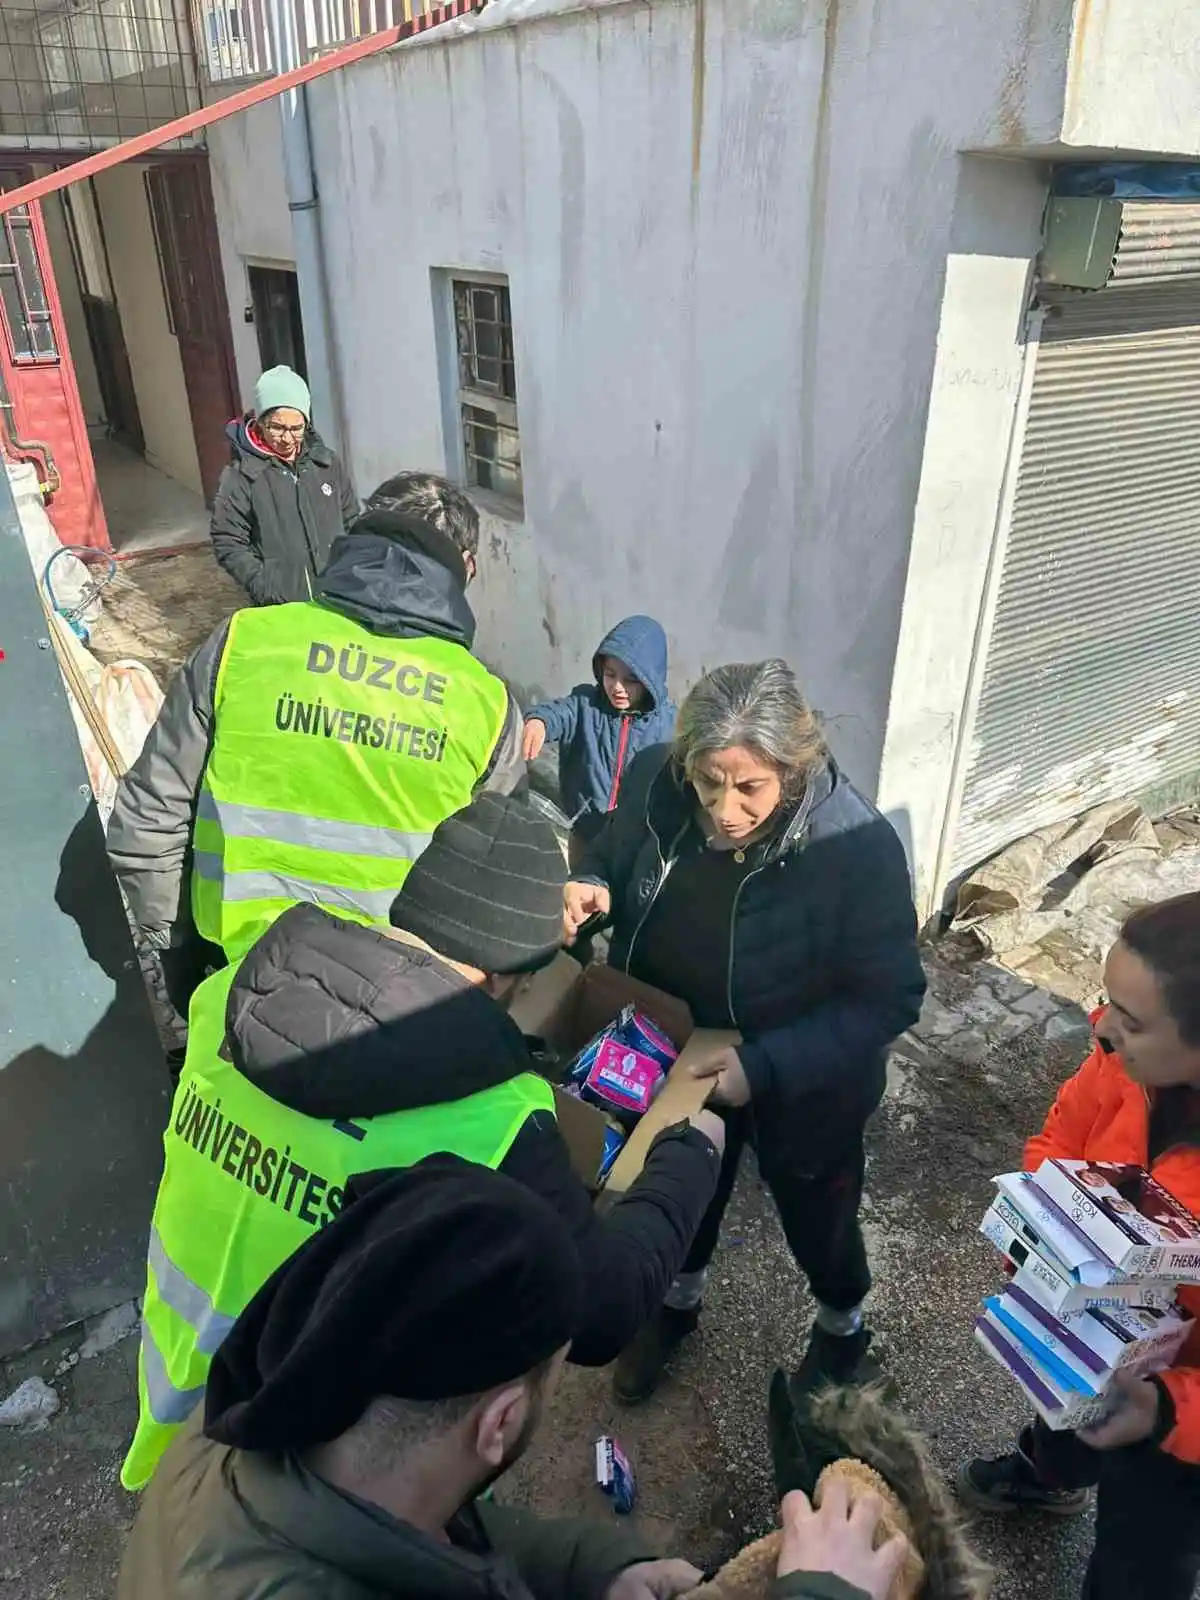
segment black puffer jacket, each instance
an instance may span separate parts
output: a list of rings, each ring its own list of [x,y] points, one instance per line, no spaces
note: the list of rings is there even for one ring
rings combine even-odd
[[[347,1124],[426,1106],[449,1104],[534,1069],[522,1034],[501,1006],[430,952],[304,904],[289,908],[246,956],[228,997],[228,1047],[234,1068],[296,1118],[292,1154],[303,1163],[306,1120]],[[662,1300],[680,1266],[715,1188],[719,1161],[713,1144],[696,1129],[668,1131],[653,1145],[641,1175],[601,1219],[594,1210],[551,1112],[536,1112],[526,1120],[499,1169],[544,1197],[567,1222],[576,1237],[586,1272],[588,1321],[572,1347],[571,1360],[584,1365],[605,1365],[615,1357]]]
[[[751,1087],[760,1127],[772,1125],[771,1110],[789,1116],[808,1097],[825,1094],[845,1108],[859,1103],[865,1115],[876,1104],[884,1086],[886,1048],[918,1018],[926,982],[917,950],[915,917],[904,851],[892,827],[830,763],[813,781],[785,825],[754,847],[753,865],[736,903],[730,970],[730,1012],[745,1041],[738,1050]],[[617,809],[589,851],[576,877],[605,883],[612,894],[612,963],[638,976],[638,930],[696,813],[696,797],[669,757],[667,746],[645,751],[632,765]]]
[[[350,525],[357,512],[357,502],[345,470],[336,454],[311,430],[295,463],[287,464],[256,443],[250,431],[251,418],[227,425],[233,456],[218,485],[210,527],[216,560],[258,605],[310,599],[317,575],[324,567],[334,538]]]

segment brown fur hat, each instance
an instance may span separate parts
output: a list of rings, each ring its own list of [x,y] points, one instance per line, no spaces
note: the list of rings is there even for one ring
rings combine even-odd
[[[812,1398],[810,1412],[814,1425],[838,1439],[847,1455],[867,1464],[891,1487],[907,1512],[912,1528],[914,1544],[925,1562],[926,1574],[920,1600],[987,1600],[992,1584],[992,1571],[977,1557],[964,1532],[958,1508],[920,1433],[894,1408],[888,1405],[879,1386],[863,1388],[826,1388]]]
[[[844,1459],[825,1468],[813,1494],[813,1504],[819,1507],[828,1484],[835,1478],[846,1483],[851,1504],[867,1493],[876,1496],[883,1508],[875,1543],[877,1547],[897,1534],[905,1539],[907,1555],[889,1593],[889,1600],[919,1600],[924,1585],[925,1565],[912,1543],[913,1531],[909,1517],[896,1495],[878,1474],[859,1460]],[[712,1580],[693,1591],[687,1600],[770,1600],[783,1534],[778,1530],[749,1545],[722,1567]]]
[[[884,1401],[881,1389],[827,1389],[806,1400],[806,1423],[828,1439],[836,1439],[845,1456],[824,1467],[813,1491],[814,1504],[819,1504],[822,1487],[832,1475],[846,1479],[853,1499],[865,1491],[875,1494],[884,1505],[879,1541],[899,1532],[909,1541],[910,1553],[894,1585],[890,1600],[986,1600],[991,1588],[991,1571],[976,1557],[964,1535],[958,1512],[921,1436]],[[782,1534],[776,1531],[746,1547],[705,1584],[691,1593],[687,1600],[768,1600],[774,1580]]]

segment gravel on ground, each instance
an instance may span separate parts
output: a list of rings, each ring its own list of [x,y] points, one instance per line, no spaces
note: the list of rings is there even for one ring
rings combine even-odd
[[[975,1347],[971,1330],[977,1304],[999,1281],[998,1261],[976,1232],[994,1173],[1019,1166],[1022,1142],[1087,1047],[1087,1021],[1076,1007],[985,963],[959,971],[930,956],[931,991],[922,1022],[894,1051],[885,1101],[871,1128],[865,1219],[877,1281],[871,1319],[902,1405],[930,1437],[936,1457],[948,1473],[972,1452],[1004,1450],[1026,1417],[1018,1393]],[[634,1460],[640,1487],[639,1523],[663,1548],[709,1566],[772,1523],[775,1510],[765,1426],[767,1384],[774,1367],[799,1362],[813,1309],[780,1232],[771,1202],[748,1159],[726,1223],[702,1323],[660,1395],[641,1409],[623,1409],[612,1401],[608,1373],[570,1369],[530,1454],[500,1488],[500,1494],[557,1514],[614,1515],[592,1482],[593,1442],[603,1432],[615,1432]],[[123,1448],[134,1417],[136,1329],[126,1316],[123,1337],[88,1341],[90,1323],[0,1366],[0,1399],[27,1377],[41,1375],[57,1389],[62,1409],[40,1432],[0,1431],[0,1582],[5,1600],[91,1600],[112,1592],[122,1542],[136,1505],[116,1481]],[[995,1600],[1075,1600],[1088,1547],[1088,1523],[1033,1519],[978,1525],[977,1544],[997,1570]]]

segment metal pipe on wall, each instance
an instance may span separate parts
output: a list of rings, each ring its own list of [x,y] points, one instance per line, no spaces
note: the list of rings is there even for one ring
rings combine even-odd
[[[279,97],[283,164],[294,251],[309,384],[312,396],[314,425],[330,445],[342,447],[342,417],[331,333],[328,288],[306,87],[302,84],[289,87]],[[275,71],[287,73],[302,65],[297,7],[292,0],[271,0],[270,17]]]

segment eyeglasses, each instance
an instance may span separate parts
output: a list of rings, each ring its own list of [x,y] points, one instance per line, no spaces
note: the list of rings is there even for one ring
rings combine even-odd
[[[296,440],[303,440],[307,431],[307,424],[292,426],[266,421],[263,425],[264,431],[277,438],[286,438]]]

